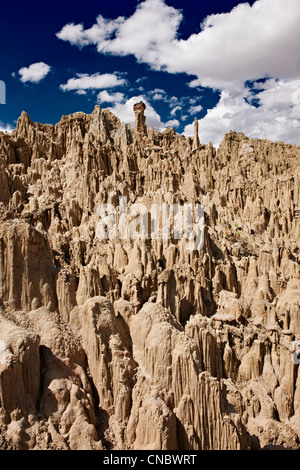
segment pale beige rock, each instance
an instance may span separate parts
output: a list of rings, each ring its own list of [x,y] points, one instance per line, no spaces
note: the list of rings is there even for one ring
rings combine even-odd
[[[199,133],[199,129],[198,120],[196,117],[194,120],[194,133],[193,148],[194,150],[198,148],[199,148],[200,144]]]
[[[145,135],[146,135],[147,131],[146,124],[146,119],[144,115],[144,111],[146,108],[145,104],[143,102],[139,102],[134,105],[133,110],[134,108],[135,118],[135,130],[138,134]]]
[[[10,357],[15,367],[1,363],[0,447],[23,449],[193,449],[300,448],[299,405],[299,365],[293,363],[293,341],[300,341],[299,268],[300,210],[299,146],[247,138],[242,133],[228,132],[217,150],[211,145],[200,145],[201,129],[195,119],[194,138],[187,138],[170,128],[162,132],[147,130],[143,103],[137,103],[135,129],[121,122],[109,111],[96,106],[90,115],[80,112],[64,117],[55,126],[34,123],[24,111],[14,132],[0,136],[0,357]],[[120,216],[119,196],[127,197],[128,210],[136,203],[142,203],[150,210],[152,204],[203,204],[205,212],[204,247],[199,251],[188,251],[185,239],[141,239],[99,239],[97,230],[100,204],[112,204]],[[165,223],[159,230],[164,234],[168,228]],[[137,213],[129,222],[139,221]]]
[[[10,413],[17,409],[27,412],[34,408],[38,401],[40,384],[40,368],[39,345],[39,339],[35,334],[17,326],[1,315],[0,316],[0,405],[6,412]]]

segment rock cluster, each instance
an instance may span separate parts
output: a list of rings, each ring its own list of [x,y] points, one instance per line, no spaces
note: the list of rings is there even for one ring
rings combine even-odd
[[[217,152],[213,145],[200,145],[197,120],[194,139],[178,135],[171,127],[160,133],[146,127],[143,102],[135,105],[136,127],[121,123],[110,111],[97,106],[90,115],[79,112],[62,118],[56,126],[34,123],[24,111],[11,135],[0,132],[0,447],[7,449],[127,449],[175,450],[300,448],[300,375],[295,343],[300,340],[300,268],[299,263],[300,215],[300,147],[263,140],[249,139],[241,133],[227,133]],[[186,239],[170,237],[102,238],[97,236],[100,206],[115,207],[119,218],[125,197],[130,210],[137,203],[149,209],[153,204],[166,205],[202,204],[205,214],[204,244],[201,250],[188,250]]]

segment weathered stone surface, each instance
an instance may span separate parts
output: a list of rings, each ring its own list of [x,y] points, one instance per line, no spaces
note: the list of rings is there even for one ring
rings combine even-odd
[[[7,413],[11,413],[15,410],[19,409],[23,412],[28,412],[36,406],[39,397],[40,375],[39,338],[31,332],[14,324],[1,315],[0,316],[0,407],[4,409]]]
[[[200,144],[198,124],[195,120],[195,138],[186,138],[168,127],[163,133],[146,128],[143,103],[135,106],[136,128],[121,122],[109,111],[97,106],[89,116],[81,112],[64,117],[54,126],[35,123],[23,112],[15,131],[0,136],[0,445],[9,449],[213,449],[300,448],[300,370],[293,354],[293,343],[300,340],[300,267],[299,263],[300,207],[299,147],[265,140],[249,139],[241,133],[228,132],[217,151],[213,146]],[[126,198],[128,211],[138,202],[150,210],[152,204],[202,204],[205,212],[204,244],[201,250],[189,251],[185,238],[163,237],[142,239],[118,236],[99,240],[99,206],[106,203],[116,208],[117,218],[125,212],[121,197]],[[130,214],[128,223],[138,229],[141,213]],[[159,230],[166,233],[165,223]]]
[[[133,110],[134,108],[135,118],[135,129],[136,133],[143,135],[147,135],[146,119],[144,115],[144,111],[146,108],[145,104],[143,102],[139,102],[134,105]]]

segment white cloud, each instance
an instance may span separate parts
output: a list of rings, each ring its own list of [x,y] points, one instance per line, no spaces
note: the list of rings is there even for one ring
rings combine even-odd
[[[168,96],[165,90],[159,88],[155,88],[155,89],[150,91],[148,94],[152,100],[157,101],[164,101],[168,99]]]
[[[175,116],[175,115],[177,112],[182,110],[182,106],[178,106],[180,105],[176,106],[171,110],[170,114],[171,116]]]
[[[0,120],[0,132],[6,132],[10,133],[14,130],[13,129],[9,124],[3,124]]]
[[[194,98],[189,98],[189,104],[191,105],[195,105],[197,102],[198,100],[199,102],[199,98],[196,98],[192,97]]]
[[[165,70],[171,73],[185,73],[199,77],[190,83],[194,86],[199,85],[222,89],[234,88],[237,84],[241,85],[247,80],[255,80],[263,77],[296,78],[300,75],[300,63],[297,59],[300,34],[300,15],[299,0],[258,0],[251,6],[247,3],[238,4],[231,12],[211,15],[202,24],[200,33],[191,35],[188,39],[178,39],[178,29],[183,17],[180,11],[165,4],[163,0],[146,0],[139,4],[133,15],[127,19],[120,17],[115,20],[106,20],[100,15],[97,19],[97,23],[87,30],[81,25],[67,25],[57,34],[59,38],[79,46],[96,45],[99,52],[121,56],[133,54],[137,60],[148,64],[157,70]]]
[[[172,119],[174,120],[170,120],[166,122],[165,126],[167,127],[171,127],[175,128],[180,126],[180,122],[176,119]]]
[[[123,122],[129,123],[133,128],[135,124],[135,116],[133,110],[133,105],[139,102],[139,101],[143,101],[146,105],[145,115],[147,123],[147,127],[153,127],[160,130],[163,126],[161,119],[159,115],[150,104],[146,97],[143,95],[139,95],[131,98],[124,102],[117,102],[111,107],[108,108]]]
[[[83,39],[82,35],[83,35],[84,28],[82,24],[79,24],[75,25],[74,23],[70,23],[66,25],[65,25],[60,32],[56,34],[57,37],[62,40],[70,42],[70,44],[79,46],[80,47],[86,45],[87,45],[91,42],[88,41]]]
[[[138,62],[148,64],[153,69],[173,73],[185,73],[191,76],[189,87],[205,87],[220,90],[220,102],[199,122],[203,141],[212,141],[218,145],[225,132],[232,130],[241,131],[250,137],[266,138],[294,143],[299,143],[300,127],[299,105],[292,102],[290,97],[296,81],[300,78],[299,44],[300,40],[300,13],[299,0],[257,0],[252,6],[247,3],[240,3],[228,13],[210,15],[202,22],[200,31],[185,39],[179,38],[179,27],[183,17],[181,11],[169,6],[162,0],[146,0],[139,4],[131,17],[108,20],[100,16],[91,28],[85,30],[83,25],[68,24],[56,35],[61,39],[79,47],[95,45],[99,53],[121,56],[134,55]],[[270,78],[262,87],[256,82],[256,95],[244,85],[249,81],[256,81],[263,78]],[[182,104],[176,97],[164,99],[173,109]],[[200,105],[191,101],[189,110],[193,115],[200,111]],[[184,128],[187,134],[192,133],[192,124]],[[163,99],[163,94],[151,95],[157,99]],[[258,100],[255,107],[254,97]]]
[[[107,73],[103,74],[96,73],[92,75],[84,74],[77,74],[77,76],[69,79],[66,84],[60,85],[60,87],[63,91],[86,90],[111,88],[123,85],[126,83],[126,80],[117,76],[118,75]]]
[[[98,95],[97,99],[98,103],[111,103],[120,102],[124,101],[124,94],[119,92],[109,94],[107,91],[108,90],[102,90]]]
[[[85,91],[86,90],[80,89],[76,91],[75,94],[80,95],[85,95],[88,93]]]
[[[200,105],[194,105],[189,108],[189,113],[192,115],[194,115],[200,112],[201,110],[202,112],[203,107]]]
[[[143,76],[145,77],[141,77],[136,80],[136,83],[141,83],[143,81],[148,80],[148,77]]]
[[[160,93],[155,93],[152,97],[153,100],[156,101],[161,101],[165,99],[165,95]]]
[[[299,123],[300,117],[300,101],[297,97],[300,93],[300,80],[279,80],[271,79],[262,84],[258,83],[253,86],[257,93],[254,96],[250,89],[246,87],[236,92],[223,91],[219,102],[216,107],[208,111],[206,116],[199,121],[199,132],[200,138],[203,143],[207,143],[211,140],[217,147],[225,134],[231,130],[244,133],[247,137],[263,139],[267,138],[274,141],[283,141],[299,145],[300,143]],[[185,135],[193,136],[193,124],[190,124],[185,127]]]
[[[29,82],[34,83],[38,83],[42,80],[47,76],[51,69],[51,67],[43,62],[42,62],[32,64],[28,67],[24,67],[19,70],[19,73],[21,77],[20,80],[24,83]]]
[[[180,101],[178,97],[177,96],[173,96],[169,99],[169,103],[171,107],[172,106],[178,105],[178,104]]]
[[[145,102],[146,108],[145,113],[146,119],[146,123],[148,128],[152,127],[156,130],[162,131],[168,127],[177,127],[180,123],[176,120],[168,121],[167,123],[163,123],[159,114],[155,110],[145,95],[138,95],[126,100],[114,103],[114,105],[108,108],[123,122],[129,123],[133,128],[135,124],[135,116],[133,110],[133,105],[141,101]]]
[[[168,99],[167,93],[163,90],[159,89],[154,89],[147,94],[141,94],[128,98],[122,93],[110,93],[106,90],[101,91],[98,95],[97,99],[98,103],[111,103],[109,109],[123,122],[129,123],[133,128],[135,124],[135,116],[133,110],[134,104],[142,101],[145,103],[146,107],[145,113],[147,126],[148,128],[153,127],[157,130],[161,131],[169,127],[179,127],[180,123],[176,118],[163,123],[160,116],[150,103],[150,99],[155,101],[156,94],[161,94],[164,100]]]
[[[97,23],[87,30],[84,30],[83,24],[78,24],[70,23],[64,26],[60,32],[55,35],[60,39],[71,43],[69,44],[75,45],[81,47],[91,44],[97,44],[102,42],[106,40],[109,36],[113,34],[120,24],[122,24],[126,18],[120,17],[115,20],[108,20],[99,15],[97,18]]]
[[[136,10],[133,15],[129,18],[120,17],[114,20],[108,20],[99,15],[95,24],[90,28],[85,30],[82,24],[76,24],[72,23],[64,26],[57,36],[61,40],[68,41],[73,45],[81,47],[88,45],[97,45],[98,52],[108,53],[118,55],[126,55],[133,54],[141,61],[150,63],[153,54],[153,61],[162,44],[169,44],[175,39],[177,29],[182,19],[181,13],[174,8],[166,6],[162,0],[147,0],[138,5]]]

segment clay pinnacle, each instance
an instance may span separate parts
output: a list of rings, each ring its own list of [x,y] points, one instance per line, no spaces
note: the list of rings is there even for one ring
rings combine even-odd
[[[193,145],[193,149],[195,149],[199,148],[200,144],[200,142],[198,132],[198,120],[199,119],[195,118],[194,123],[194,136]]]
[[[135,131],[139,134],[143,135],[147,135],[146,117],[144,116],[144,112],[146,108],[146,106],[142,101],[138,103],[136,103],[133,107],[133,108],[135,115]]]

